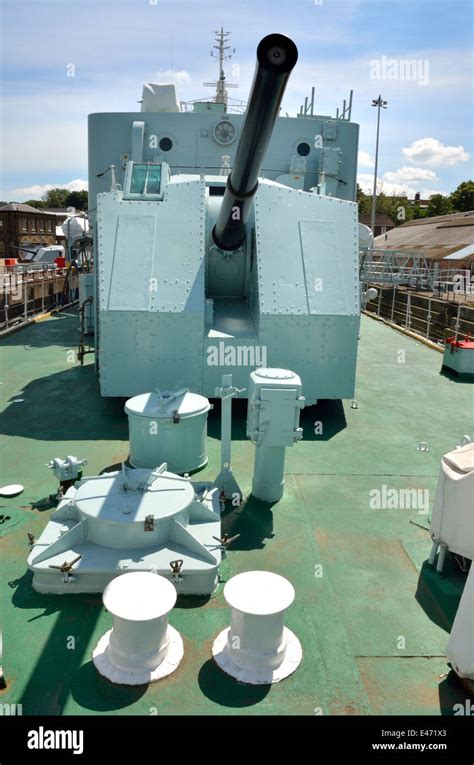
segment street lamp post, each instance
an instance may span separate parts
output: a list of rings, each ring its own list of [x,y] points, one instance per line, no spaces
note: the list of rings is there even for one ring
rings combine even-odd
[[[374,180],[371,215],[371,230],[375,238],[375,224],[377,183],[378,161],[379,138],[380,116],[380,109],[382,108],[387,109],[387,101],[382,100],[381,94],[379,95],[377,100],[372,100],[372,106],[377,108],[377,129],[376,138],[375,161]]]

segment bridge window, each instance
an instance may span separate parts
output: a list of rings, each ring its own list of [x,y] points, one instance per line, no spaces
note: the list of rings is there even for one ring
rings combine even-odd
[[[147,177],[146,184],[146,194],[160,194],[161,178],[161,165],[156,165],[152,167],[148,167]]]
[[[133,163],[131,171],[129,193],[135,195],[159,195],[161,183],[161,164],[145,164]]]

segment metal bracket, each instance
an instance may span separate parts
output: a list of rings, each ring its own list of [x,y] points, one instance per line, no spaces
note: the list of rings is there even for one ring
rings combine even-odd
[[[216,540],[219,544],[219,549],[224,552],[226,551],[228,546],[233,542],[240,537],[240,533],[235,535],[231,537],[226,533],[222,538],[218,538],[214,536],[212,538]]]
[[[242,497],[242,492],[233,474],[231,466],[231,439],[232,417],[232,399],[246,389],[239,389],[232,385],[232,374],[223,374],[221,382],[221,386],[215,388],[215,395],[221,398],[221,468],[219,474],[213,484],[219,489],[221,497],[227,498],[231,498],[236,494]]]
[[[149,515],[145,517],[144,524],[144,531],[147,532],[151,532],[155,530],[155,520],[153,516]]]
[[[303,428],[301,427],[296,427],[294,431],[295,436],[294,437],[294,441],[296,442],[300,441],[303,437]]]
[[[73,566],[84,556],[79,555],[70,562],[65,561],[60,565],[54,565],[50,564],[49,567],[50,568],[58,569],[64,575],[63,578],[64,583],[68,583],[72,581],[75,581],[75,577],[71,576],[70,573]]]
[[[170,565],[172,574],[173,582],[177,584],[182,582],[181,572],[183,565],[183,559],[179,559],[174,561],[170,561]]]

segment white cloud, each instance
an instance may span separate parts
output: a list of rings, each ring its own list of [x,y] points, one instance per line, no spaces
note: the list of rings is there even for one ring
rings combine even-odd
[[[363,151],[358,151],[358,166],[371,168],[375,167],[375,162],[371,155],[367,152]]]
[[[42,195],[54,188],[63,188],[69,191],[80,191],[88,189],[88,182],[81,179],[75,179],[67,183],[62,183],[38,185],[33,185],[28,187],[18,188],[7,191],[0,192],[3,199],[14,200],[20,202],[31,199],[40,199]]]
[[[415,140],[409,147],[402,148],[402,152],[403,156],[407,161],[422,164],[439,167],[443,166],[447,167],[466,161],[470,158],[470,154],[464,150],[464,146],[447,146],[438,140],[430,137]]]
[[[405,166],[394,172],[385,172],[383,175],[384,182],[397,183],[399,182],[414,183],[421,181],[436,181],[437,179],[436,173],[430,170],[425,170],[421,168],[411,167]]]
[[[393,183],[385,181],[384,178],[377,177],[377,194],[382,193],[389,195],[410,195],[414,196],[415,191],[407,183]],[[357,176],[357,182],[364,192],[364,193],[372,195],[373,191],[373,185],[374,179],[373,174],[367,173],[359,173]]]
[[[385,173],[383,178],[377,177],[377,193],[383,193],[389,196],[405,196],[410,199],[414,198],[416,192],[420,192],[422,198],[426,199],[435,194],[441,194],[446,196],[447,192],[439,190],[435,190],[422,186],[414,181],[408,182],[396,182],[385,179],[387,175],[396,175],[396,173]],[[364,193],[372,195],[373,189],[373,175],[369,173],[360,173],[357,177],[357,182]]]
[[[367,173],[358,173],[357,178],[357,182],[361,188],[364,193],[368,193],[372,194],[373,190],[373,183],[374,179],[373,174]],[[377,191],[380,192],[380,187],[381,179],[377,177]]]

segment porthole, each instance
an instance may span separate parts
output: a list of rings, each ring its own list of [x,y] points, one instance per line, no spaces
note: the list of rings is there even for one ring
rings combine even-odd
[[[163,137],[159,142],[159,147],[161,150],[166,152],[170,150],[173,146],[173,144],[172,140],[168,137]]]
[[[297,147],[297,151],[298,155],[302,156],[306,156],[310,153],[311,149],[310,145],[306,142],[300,142]]]

